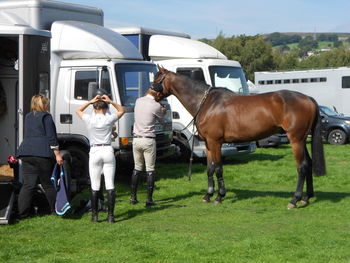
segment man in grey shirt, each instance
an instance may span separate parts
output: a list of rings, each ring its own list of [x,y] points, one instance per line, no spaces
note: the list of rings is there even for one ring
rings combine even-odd
[[[162,122],[162,118],[165,116],[166,108],[159,103],[160,93],[162,90],[162,86],[160,85],[153,84],[146,93],[146,95],[137,99],[135,104],[134,113],[135,119],[133,131],[133,154],[135,166],[131,178],[131,192],[130,203],[134,204],[138,203],[137,198],[138,175],[143,171],[143,166],[145,165],[147,176],[147,197],[146,206],[150,206],[155,205],[153,198],[153,194],[155,178],[156,145],[155,125],[156,121]]]

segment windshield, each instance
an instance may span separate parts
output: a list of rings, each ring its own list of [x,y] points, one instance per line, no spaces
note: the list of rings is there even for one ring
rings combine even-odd
[[[248,86],[242,68],[238,67],[222,66],[209,66],[209,70],[212,83],[213,87],[224,87],[236,93],[244,94],[248,94]]]
[[[319,107],[323,112],[324,113],[329,116],[338,116],[339,114],[330,108],[325,106],[319,106]]]
[[[151,64],[116,64],[115,68],[117,77],[118,88],[121,96],[122,105],[127,106],[134,106],[136,99],[144,95],[150,86],[154,78],[154,76],[157,71],[156,66]]]

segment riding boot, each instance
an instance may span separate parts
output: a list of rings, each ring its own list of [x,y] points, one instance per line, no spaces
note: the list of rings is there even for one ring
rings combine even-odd
[[[130,203],[133,204],[133,205],[138,203],[137,196],[138,179],[138,175],[140,172],[134,169],[131,178],[131,190]]]
[[[99,191],[93,191],[92,189],[91,194],[91,212],[92,216],[91,221],[94,222],[98,222],[98,199]]]
[[[115,191],[114,189],[112,190],[107,190],[108,198],[108,219],[107,219],[109,223],[113,223],[115,222],[114,217],[115,198]]]
[[[146,206],[152,206],[157,204],[153,201],[153,193],[155,182],[155,174],[154,172],[150,172],[147,177],[147,197]]]

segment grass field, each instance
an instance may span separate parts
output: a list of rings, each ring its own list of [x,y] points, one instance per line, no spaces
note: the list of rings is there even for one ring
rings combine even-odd
[[[141,187],[139,197],[140,203],[134,206],[129,205],[129,186],[122,184],[117,184],[116,223],[111,225],[106,222],[91,223],[89,214],[76,215],[66,218],[51,216],[36,217],[13,224],[0,227],[0,262],[236,262],[350,262],[350,186],[349,182],[350,154],[350,145],[338,146],[325,145],[328,175],[324,177],[314,177],[315,196],[307,208],[287,210],[286,206],[292,196],[296,182],[296,173],[290,147],[286,145],[276,149],[258,149],[255,153],[227,159],[224,166],[224,177],[228,193],[222,204],[217,206],[202,203],[201,199],[207,189],[206,166],[200,163],[194,164],[192,180],[188,181],[187,175],[188,164],[158,163],[158,179],[154,196],[159,205],[151,208],[144,207],[145,195],[145,183]],[[106,213],[100,213],[100,219],[106,218]]]

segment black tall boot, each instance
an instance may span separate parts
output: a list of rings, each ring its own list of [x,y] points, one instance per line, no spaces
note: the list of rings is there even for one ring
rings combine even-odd
[[[155,182],[155,172],[150,172],[147,177],[147,197],[146,206],[152,206],[157,204],[153,201],[153,193]]]
[[[115,198],[115,190],[107,190],[108,198],[108,219],[107,219],[109,223],[113,223],[115,222],[114,217]]]
[[[92,189],[91,194],[91,212],[92,216],[91,221],[94,222],[98,222],[98,199],[99,191],[93,191]]]
[[[130,203],[133,204],[133,205],[138,203],[137,196],[138,179],[138,175],[140,172],[134,169],[131,178],[131,190]]]

